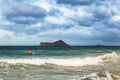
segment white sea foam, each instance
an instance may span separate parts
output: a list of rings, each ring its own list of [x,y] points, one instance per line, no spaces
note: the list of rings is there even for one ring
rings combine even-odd
[[[110,53],[112,54],[105,54],[101,56],[98,57],[100,58],[104,61],[115,61],[119,59],[120,58],[118,54],[115,52]]]
[[[100,72],[96,73],[98,72],[87,75],[84,76],[84,77],[77,79],[74,80],[89,80],[87,79],[92,80],[115,80],[111,77],[113,76],[108,72],[110,71],[106,71],[104,72]]]
[[[101,56],[93,57],[79,58],[65,58],[67,59],[63,58],[33,58],[29,59],[31,58],[28,58],[24,59],[26,58],[22,59],[23,58],[19,59],[0,59],[0,62],[6,62],[11,64],[22,63],[36,65],[42,65],[48,63],[57,65],[62,66],[77,66],[92,65],[97,65],[105,61],[113,61],[119,58],[119,56],[114,52],[113,52],[109,54],[105,54]]]
[[[56,59],[52,58],[44,59],[37,58],[27,59],[0,59],[0,61],[5,62],[12,63],[10,64],[22,63],[29,64],[38,65],[42,65],[46,63],[55,64],[55,65],[64,66],[77,66],[90,65],[88,64],[93,65],[99,64],[97,63],[102,61],[96,58],[86,57],[88,58],[82,59],[78,58],[64,59]]]

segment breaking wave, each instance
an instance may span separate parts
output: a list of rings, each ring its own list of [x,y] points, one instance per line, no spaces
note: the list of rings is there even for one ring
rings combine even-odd
[[[113,61],[113,62],[119,59],[120,58],[118,54],[114,52],[106,54],[99,56],[95,57],[91,57],[79,58],[25,58],[13,59],[15,58],[5,59],[7,58],[0,59],[0,62],[6,62],[10,64],[14,64],[21,63],[25,64],[38,65],[42,65],[48,63],[60,66],[78,66],[93,65],[98,65],[104,62],[109,61]]]
[[[120,76],[117,76],[112,74],[108,71],[104,71],[106,72],[98,72],[87,75],[84,76],[84,77],[76,79],[74,80],[119,80],[120,78]]]

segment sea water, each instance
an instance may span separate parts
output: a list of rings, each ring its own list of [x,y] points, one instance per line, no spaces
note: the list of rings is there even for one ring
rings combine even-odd
[[[31,46],[0,46],[0,80],[120,80],[120,55],[119,57],[120,51],[120,47],[116,46],[110,46],[112,47],[104,46],[78,46],[58,47],[49,47]],[[34,54],[30,55],[26,52],[30,49],[32,49]]]

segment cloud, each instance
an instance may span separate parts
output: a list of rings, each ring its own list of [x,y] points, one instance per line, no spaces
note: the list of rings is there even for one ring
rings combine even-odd
[[[60,29],[58,28],[52,29],[45,31],[39,33],[39,35],[64,35],[62,36],[67,35],[80,35],[85,36],[92,35],[92,30],[93,32],[92,28],[82,27],[81,27],[75,26],[77,27],[73,27],[68,29],[63,28],[65,29]]]
[[[94,44],[118,45],[120,44],[119,39],[120,41],[120,32],[119,34],[120,26],[120,17],[119,19],[120,13],[120,4],[119,6],[120,1],[116,0],[115,1],[109,0],[111,1],[105,0],[51,0],[22,0],[0,0],[0,37],[0,44],[39,44],[40,41],[54,41],[60,39],[62,39],[68,42],[73,45],[93,45]]]
[[[115,21],[120,21],[120,15],[116,15],[112,17],[111,20],[117,22]]]
[[[4,4],[5,6],[3,8],[3,13],[6,19],[10,21],[11,22],[18,24],[32,24],[40,21],[43,20],[43,19],[46,15],[46,11],[42,8],[31,4],[29,3],[30,4],[20,1],[20,2],[16,0],[13,0],[16,2],[10,2],[10,1]]]
[[[66,22],[66,21],[62,16],[60,17],[53,17],[49,16],[48,18],[47,16],[45,20],[50,23],[53,24],[65,24]]]
[[[74,5],[88,5],[94,2],[94,0],[57,0],[57,3],[69,4]]]
[[[48,12],[53,9],[56,8],[56,4],[55,4],[54,0],[51,1],[47,0],[37,0],[32,3],[33,4],[40,7],[44,9]]]
[[[14,33],[8,30],[0,29],[0,39],[8,37],[10,38],[10,37],[14,36]]]
[[[104,21],[102,20],[107,20],[112,16],[112,12],[110,10],[103,6],[102,6],[95,8],[93,11],[93,15],[95,20],[97,21],[101,20]]]

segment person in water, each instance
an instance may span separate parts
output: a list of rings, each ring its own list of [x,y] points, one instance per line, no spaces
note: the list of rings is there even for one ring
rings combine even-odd
[[[33,53],[32,49],[29,49],[28,52],[28,54],[33,54]]]

